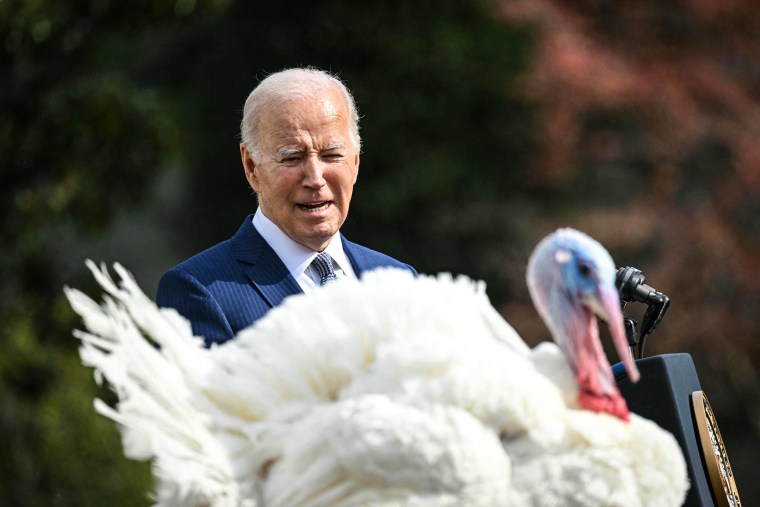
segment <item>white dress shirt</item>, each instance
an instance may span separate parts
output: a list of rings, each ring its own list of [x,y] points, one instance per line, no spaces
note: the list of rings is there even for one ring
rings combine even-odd
[[[312,262],[319,252],[314,251],[293,240],[288,236],[275,224],[264,215],[258,207],[252,221],[253,225],[282,261],[290,273],[304,292],[308,293],[320,285],[320,277],[316,270],[310,266]],[[336,233],[331,239],[325,250],[333,259],[334,270],[338,279],[345,277],[356,279],[357,277],[344,251],[340,234]]]

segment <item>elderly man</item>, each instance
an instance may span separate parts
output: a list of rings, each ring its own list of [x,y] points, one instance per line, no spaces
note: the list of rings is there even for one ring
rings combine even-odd
[[[360,144],[357,110],[352,96],[340,80],[324,71],[308,68],[286,70],[268,76],[251,93],[246,101],[242,119],[240,152],[246,178],[257,195],[258,207],[254,215],[248,216],[233,237],[181,263],[164,274],[158,286],[157,301],[159,305],[174,308],[191,321],[194,334],[204,337],[207,345],[224,342],[254,322],[289,295],[310,291],[334,279],[359,277],[365,272],[380,267],[397,267],[415,272],[412,267],[380,253],[347,241],[339,231],[348,213],[353,188],[358,176]]]

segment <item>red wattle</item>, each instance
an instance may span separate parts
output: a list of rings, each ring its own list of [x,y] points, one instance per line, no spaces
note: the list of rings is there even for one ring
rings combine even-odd
[[[603,395],[580,391],[578,395],[578,403],[582,408],[596,412],[604,412],[617,417],[626,422],[630,422],[630,413],[624,398],[617,392],[612,395]]]

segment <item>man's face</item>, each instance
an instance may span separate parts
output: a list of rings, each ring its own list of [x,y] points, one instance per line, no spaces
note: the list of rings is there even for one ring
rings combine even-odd
[[[309,97],[291,100],[271,106],[260,119],[259,161],[254,162],[244,145],[241,144],[241,155],[248,181],[257,194],[261,211],[295,241],[317,251],[322,251],[342,225],[347,215],[354,185],[358,176],[359,154],[351,138],[347,107],[343,95],[335,88]]]

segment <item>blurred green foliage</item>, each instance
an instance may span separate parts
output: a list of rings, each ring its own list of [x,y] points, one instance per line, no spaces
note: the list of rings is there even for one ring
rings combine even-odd
[[[219,11],[225,5],[215,2],[144,1],[127,3],[100,1],[0,1],[0,238],[0,316],[3,353],[0,357],[0,429],[5,437],[0,440],[0,502],[4,505],[147,505],[150,482],[149,465],[129,462],[122,457],[117,430],[112,423],[94,414],[92,398],[109,394],[94,384],[91,372],[81,366],[70,330],[78,325],[62,295],[61,257],[65,257],[58,240],[62,234],[99,235],[108,231],[118,210],[139,204],[157,173],[180,159],[179,128],[170,93],[140,82],[140,46],[143,33],[161,34],[171,41],[185,24]]]

